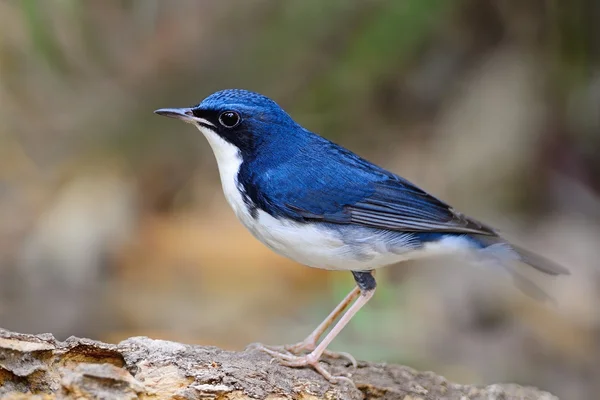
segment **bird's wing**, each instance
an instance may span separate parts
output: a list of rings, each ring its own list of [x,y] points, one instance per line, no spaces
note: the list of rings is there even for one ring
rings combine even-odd
[[[263,188],[262,193],[269,193],[271,198],[257,199],[264,208],[271,208],[275,214],[299,220],[307,220],[343,224],[353,224],[382,229],[411,232],[443,232],[464,233],[497,236],[493,229],[475,220],[458,213],[447,204],[427,193],[408,181],[381,168],[361,158],[348,150],[336,146],[325,140],[320,146],[309,147],[299,152],[295,158],[290,161],[293,166],[281,165],[254,181]]]
[[[360,225],[375,228],[409,232],[444,232],[478,234],[496,236],[493,229],[474,219],[468,217],[456,211],[448,205],[406,181],[395,177],[391,177],[385,181],[365,183],[366,188],[361,188],[356,192],[369,193],[363,196],[348,196],[344,194],[338,199],[333,200],[339,205],[338,209],[332,212],[316,212],[310,208],[311,202],[304,200],[286,203],[289,208],[306,219],[325,222]],[[353,201],[345,200],[351,198],[357,199]],[[345,193],[350,188],[346,187]]]

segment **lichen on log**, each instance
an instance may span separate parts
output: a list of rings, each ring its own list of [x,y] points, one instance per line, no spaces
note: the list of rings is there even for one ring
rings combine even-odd
[[[486,386],[464,385],[453,383],[431,372],[419,372],[405,366],[360,362],[356,369],[341,360],[327,360],[334,374],[347,374],[355,382],[355,388],[348,384],[331,384],[310,368],[287,368],[271,361],[266,354],[251,348],[241,352],[226,351],[215,347],[196,346],[142,337],[129,338],[115,345],[92,340],[72,337],[61,343],[49,334],[33,335],[16,333],[0,329],[0,399],[60,399],[64,398],[91,399],[237,399],[402,399],[406,400],[445,399],[467,400],[487,399],[553,400],[555,396],[537,389],[510,384],[498,384]]]

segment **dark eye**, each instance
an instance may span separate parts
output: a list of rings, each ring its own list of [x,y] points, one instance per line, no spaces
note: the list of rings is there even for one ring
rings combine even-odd
[[[231,111],[225,111],[219,115],[219,121],[221,125],[227,128],[232,128],[238,125],[239,124],[241,119],[239,114],[237,112]]]

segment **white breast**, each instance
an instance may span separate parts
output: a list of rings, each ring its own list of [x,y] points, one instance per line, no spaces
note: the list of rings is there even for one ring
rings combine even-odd
[[[451,252],[464,247],[464,243],[445,242],[438,245],[417,250],[410,234],[395,237],[393,247],[389,246],[390,241],[386,231],[364,228],[358,228],[350,234],[323,225],[298,223],[289,219],[275,218],[260,209],[255,218],[250,213],[242,195],[237,178],[242,159],[239,149],[226,141],[207,127],[197,126],[211,146],[217,161],[224,194],[237,217],[255,237],[274,251],[295,261],[311,267],[335,270],[370,270],[413,258],[419,258],[429,254]]]
[[[255,237],[274,251],[303,264],[314,267],[329,269],[339,269],[335,266],[342,260],[348,261],[348,257],[344,255],[348,250],[342,240],[331,233],[311,225],[298,224],[291,221],[286,221],[275,218],[264,212],[259,210],[255,219],[251,216],[241,193],[237,178],[242,159],[239,149],[226,141],[207,127],[197,126],[206,138],[211,146],[217,161],[224,194],[237,217]],[[345,263],[347,269],[356,268]]]
[[[208,141],[214,153],[217,162],[224,194],[228,202],[236,215],[247,228],[253,219],[249,213],[246,205],[239,189],[237,178],[242,159],[239,149],[226,141],[210,129],[197,125],[198,129],[201,131]]]

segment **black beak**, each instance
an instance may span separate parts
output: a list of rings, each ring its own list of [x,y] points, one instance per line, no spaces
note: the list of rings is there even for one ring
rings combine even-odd
[[[159,109],[154,111],[154,113],[159,115],[177,119],[184,121],[189,123],[194,121],[194,116],[191,108],[165,108]]]

